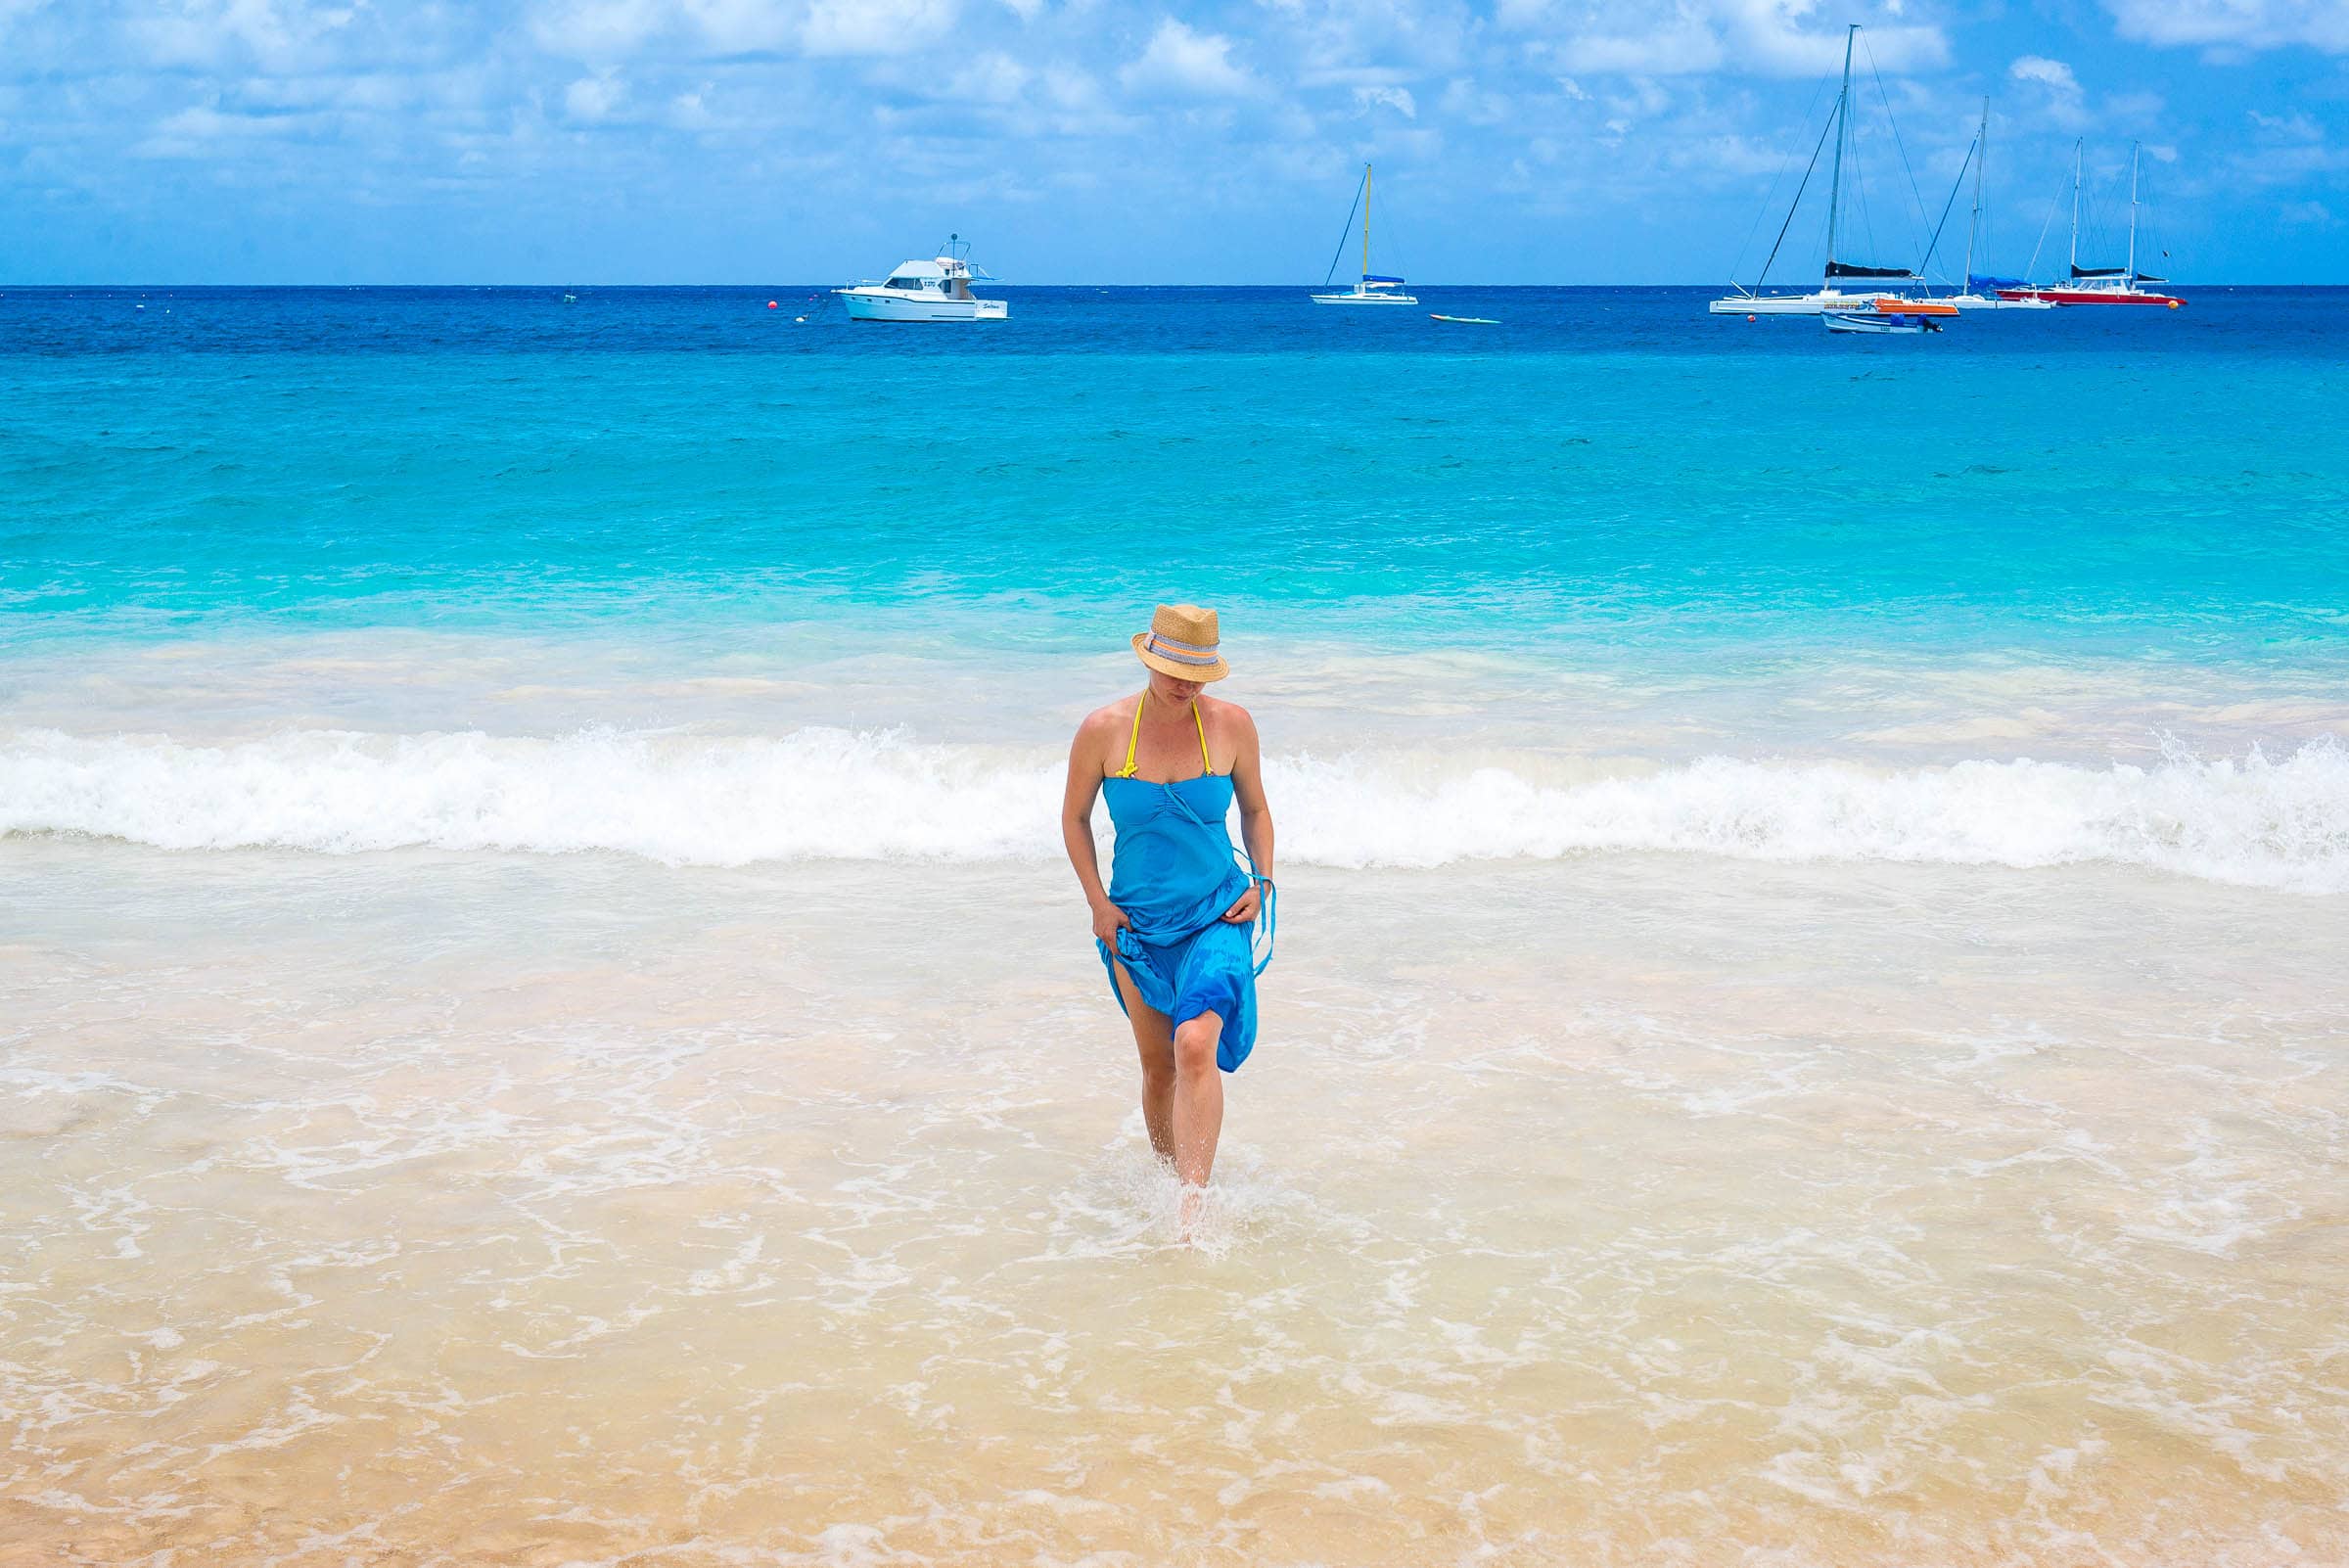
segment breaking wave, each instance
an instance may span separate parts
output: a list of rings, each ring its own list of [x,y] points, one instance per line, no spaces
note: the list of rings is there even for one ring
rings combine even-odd
[[[300,730],[216,747],[153,736],[80,737],[44,729],[0,733],[0,833],[82,833],[181,851],[274,847],[340,854],[424,846],[452,851],[622,852],[675,865],[815,858],[981,860],[1056,855],[1060,760],[1036,751],[916,743],[900,734],[808,728],[765,739],[600,731],[546,738]],[[2172,757],[2149,766],[1981,761],[1902,770],[1835,761],[1798,762],[1710,758],[1674,765],[1600,768],[1533,756],[1477,761],[1415,754],[1268,761],[1283,861],[1364,868],[1631,851],[1681,852],[1776,860],[1880,860],[2026,868],[2107,861],[2225,882],[2315,893],[2349,892],[2349,747],[2327,737],[2279,759]]]

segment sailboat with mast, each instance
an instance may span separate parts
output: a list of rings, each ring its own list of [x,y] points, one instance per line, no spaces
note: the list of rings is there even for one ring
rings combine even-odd
[[[1848,24],[1841,87],[1828,125],[1821,133],[1820,148],[1831,133],[1834,143],[1827,208],[1826,254],[1820,289],[1806,294],[1765,294],[1760,291],[1803,199],[1821,149],[1817,148],[1773,247],[1753,286],[1736,285],[1736,293],[1710,302],[1710,313],[1732,315],[1818,315],[1821,313],[1877,310],[1884,297],[1871,283],[1888,288],[1919,283],[1915,268],[1874,266],[1844,261],[1838,254],[1839,227],[1846,150],[1851,141],[1851,70],[1854,45],[1861,25]]]
[[[2084,139],[2076,143],[2068,276],[2066,284],[2001,288],[1999,298],[2009,301],[2032,300],[2064,306],[2109,304],[2150,305],[2176,309],[2184,305],[2181,298],[2142,288],[2145,283],[2162,283],[2168,280],[2139,271],[2136,266],[2140,205],[2140,170],[2142,144],[2132,143],[2129,236],[2125,263],[2119,267],[2082,267],[2078,260],[2084,162]]]
[[[1370,269],[1370,212],[1373,185],[1371,164],[1367,162],[1357,195],[1357,205],[1361,216],[1361,267],[1359,279],[1350,291],[1312,293],[1313,302],[1325,305],[1412,305],[1418,302],[1415,297],[1404,292],[1405,280],[1399,276],[1374,274]],[[1338,254],[1343,254],[1347,238],[1351,238],[1353,212],[1349,212],[1348,233],[1341,238]],[[1334,254],[1322,287],[1327,290],[1338,260]]]
[[[1987,160],[1987,135],[1990,98],[1984,97],[1981,119],[1971,156],[1973,164],[1974,186],[1964,263],[1964,287],[1961,292],[1944,298],[1946,302],[1960,309],[2053,309],[2053,302],[2036,298],[2006,299],[1996,291],[2016,281],[1978,275],[1973,270],[1980,237]]]

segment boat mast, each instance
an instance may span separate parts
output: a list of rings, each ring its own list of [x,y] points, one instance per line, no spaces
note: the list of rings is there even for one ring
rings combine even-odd
[[[1364,280],[1368,278],[1369,256],[1370,208],[1372,189],[1372,164],[1365,162],[1361,273]]]
[[[1831,177],[1826,254],[1827,269],[1822,282],[1822,290],[1833,287],[1833,269],[1836,257],[1836,233],[1840,187],[1840,170],[1848,126],[1848,104],[1853,44],[1860,24],[1848,24],[1846,49],[1841,87],[1836,107],[1835,150]]]
[[[2131,209],[2130,233],[2127,256],[2127,283],[2133,289],[2137,283],[2134,260],[2137,236],[2139,198],[2139,163],[2141,143],[2133,143],[2132,160]]]
[[[2084,137],[2076,142],[2074,195],[2072,207],[2068,284],[2077,278],[2077,246],[2081,194],[2082,164],[2084,149]]]
[[[1989,98],[1985,95],[1976,147],[1976,184],[1966,251],[1965,266],[1961,289],[1969,293],[1972,288],[1971,262],[1975,250],[1982,205],[1982,197],[1987,148],[1987,122]]]

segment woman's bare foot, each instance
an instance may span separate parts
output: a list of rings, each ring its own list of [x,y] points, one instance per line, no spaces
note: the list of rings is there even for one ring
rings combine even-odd
[[[1185,1182],[1180,1189],[1178,1209],[1178,1241],[1187,1245],[1193,1241],[1198,1223],[1202,1216],[1207,1197],[1206,1186]]]

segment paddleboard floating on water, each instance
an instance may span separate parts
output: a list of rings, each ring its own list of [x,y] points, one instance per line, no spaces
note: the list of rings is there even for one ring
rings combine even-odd
[[[1443,322],[1465,324],[1481,324],[1494,325],[1500,324],[1495,319],[1457,316],[1431,312],[1431,319]]]

